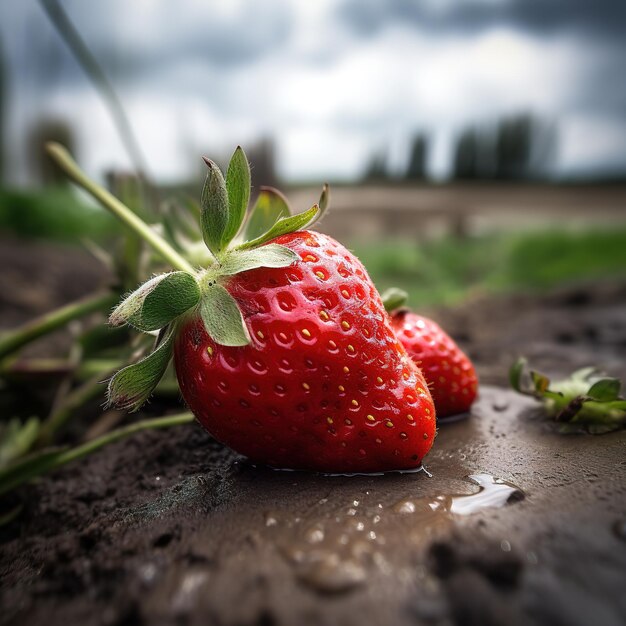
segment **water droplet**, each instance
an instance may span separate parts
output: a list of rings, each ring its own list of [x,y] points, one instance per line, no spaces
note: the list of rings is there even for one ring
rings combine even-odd
[[[403,500],[394,505],[393,510],[398,513],[404,514],[409,513],[415,513],[415,504],[409,500]]]
[[[509,407],[509,403],[506,399],[502,398],[496,398],[493,403],[492,407],[495,411],[500,412],[506,411]]]
[[[266,514],[265,525],[268,527],[276,526],[278,522],[276,518],[272,515],[268,514],[267,516]]]
[[[478,493],[467,496],[458,496],[453,498],[450,512],[459,515],[469,515],[486,508],[499,508],[510,502],[522,500],[525,496],[523,492],[519,487],[487,474],[477,474],[467,477],[481,488]]]
[[[523,491],[517,486],[487,474],[475,474],[467,477],[481,488],[477,493],[468,495],[440,495],[433,498],[404,499],[395,504],[393,508],[394,512],[402,514],[412,514],[416,512],[436,512],[451,513],[457,515],[469,515],[487,508],[500,508],[508,503],[521,500],[525,497]],[[502,542],[507,544],[510,551],[509,542]],[[505,547],[501,548],[506,551]]]
[[[342,560],[335,554],[327,554],[324,558],[303,568],[298,572],[298,576],[301,581],[319,591],[330,593],[344,592],[362,584],[366,579],[366,572],[363,566],[350,560]]]
[[[194,599],[201,587],[208,580],[208,573],[201,571],[192,571],[184,576],[180,585],[174,594],[171,602],[172,606],[177,612],[187,610],[193,605]]]
[[[148,563],[141,566],[139,570],[139,575],[143,582],[149,584],[153,582],[157,574],[157,566],[153,563]]]
[[[306,538],[309,543],[318,543],[324,540],[324,531],[318,528],[314,528],[309,530],[306,534]]]

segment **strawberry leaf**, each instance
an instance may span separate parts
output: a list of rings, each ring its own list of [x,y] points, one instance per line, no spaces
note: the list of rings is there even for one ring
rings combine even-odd
[[[203,238],[210,251],[217,257],[224,247],[225,236],[229,222],[229,200],[225,181],[219,168],[211,159],[204,158],[208,170],[201,196],[201,223]]]
[[[122,302],[112,313],[109,319],[110,323],[115,326],[127,323],[142,331],[147,332],[163,328],[177,317],[198,303],[200,298],[200,292],[196,279],[186,272],[178,271],[156,276],[127,297]]]
[[[251,250],[235,251],[229,254],[224,260],[220,269],[220,274],[227,275],[231,275],[261,267],[275,268],[286,267],[300,260],[300,256],[287,247],[277,244],[268,244]]]
[[[595,382],[589,389],[587,392],[587,396],[596,401],[603,402],[610,402],[618,399],[621,386],[620,380],[613,378],[605,378]]]
[[[527,361],[524,357],[520,357],[511,367],[509,371],[509,381],[512,388],[520,393],[528,393],[522,389],[521,381],[522,375],[527,363]]]
[[[328,184],[324,182],[322,193],[321,193],[318,205],[320,210],[320,214],[318,219],[322,219],[328,209],[330,196],[330,189]]]
[[[228,221],[223,235],[222,242],[223,247],[227,247],[231,240],[235,237],[243,222],[249,202],[251,182],[250,175],[250,168],[246,157],[241,147],[237,147],[232,157],[227,171],[226,184],[229,208]]]
[[[107,406],[137,411],[148,398],[161,379],[166,370],[172,355],[173,339],[174,333],[170,327],[161,332],[160,341],[154,351],[148,356],[136,363],[123,368],[112,377],[109,383],[107,393]]]
[[[521,393],[532,396],[543,403],[546,414],[562,426],[567,426],[562,432],[574,432],[575,428],[582,426],[589,432],[597,434],[626,427],[626,400],[619,396],[621,384],[619,380],[612,378],[598,378],[595,367],[584,368],[573,373],[569,378],[552,382],[544,375],[534,371],[530,373],[534,388],[528,389],[522,388],[522,374],[527,362],[521,357],[512,367],[509,373],[511,386]]]
[[[223,286],[217,283],[212,283],[207,287],[200,306],[200,313],[207,333],[216,343],[225,346],[243,346],[250,343],[250,337],[244,322],[242,314],[235,300]]]
[[[274,188],[268,187],[261,187],[259,195],[252,210],[245,229],[245,240],[248,241],[259,237],[271,229],[278,220],[291,215],[291,211],[287,200],[283,194]]]
[[[585,367],[575,371],[571,374],[570,378],[574,380],[578,380],[583,381],[588,380],[593,374],[597,372],[597,368],[593,366]]]
[[[279,219],[266,233],[255,239],[247,242],[239,246],[237,250],[243,250],[257,247],[281,235],[304,229],[316,221],[319,216],[319,207],[315,205],[308,210],[302,213],[288,217]]]
[[[550,382],[549,378],[544,375],[540,373],[535,371],[531,371],[530,376],[536,391],[540,394],[542,394],[548,389]]]

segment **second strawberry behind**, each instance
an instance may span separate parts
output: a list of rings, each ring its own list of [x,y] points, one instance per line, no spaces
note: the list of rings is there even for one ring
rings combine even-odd
[[[385,308],[389,313],[394,331],[409,355],[422,372],[428,384],[435,405],[438,420],[455,417],[468,412],[477,397],[478,379],[475,368],[469,358],[446,332],[433,320],[413,312],[404,306],[407,299],[407,293],[398,289],[390,289],[382,295]]]

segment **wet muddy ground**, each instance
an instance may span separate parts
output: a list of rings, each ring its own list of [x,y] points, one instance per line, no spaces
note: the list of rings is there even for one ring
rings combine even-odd
[[[110,625],[153,624],[303,625],[326,624],[461,624],[487,626],[498,624],[623,625],[626,616],[626,431],[601,436],[561,435],[538,417],[531,402],[504,389],[507,368],[515,356],[524,352],[535,366],[555,375],[592,362],[626,379],[626,284],[615,282],[571,287],[546,296],[518,296],[477,300],[457,310],[433,312],[475,359],[483,382],[479,401],[468,420],[442,425],[425,472],[379,476],[323,476],[253,467],[220,446],[196,426],[142,433],[21,490],[26,505],[22,517],[0,531],[0,624],[102,624]]]

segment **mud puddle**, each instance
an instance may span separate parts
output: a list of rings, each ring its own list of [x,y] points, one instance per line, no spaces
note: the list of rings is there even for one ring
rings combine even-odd
[[[391,505],[375,502],[378,489],[367,490],[362,499],[355,499],[339,509],[328,508],[328,498],[323,498],[304,516],[289,516],[284,513],[270,512],[265,515],[265,525],[280,551],[291,565],[300,581],[319,592],[328,593],[342,592],[364,584],[370,576],[373,568],[384,569],[388,566],[384,557],[388,542],[406,541],[407,536],[412,543],[421,543],[438,529],[454,523],[455,517],[470,515],[488,509],[501,507],[524,498],[524,492],[517,486],[488,474],[474,474],[466,477],[480,489],[474,494],[441,495],[403,498]]]

